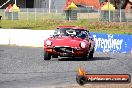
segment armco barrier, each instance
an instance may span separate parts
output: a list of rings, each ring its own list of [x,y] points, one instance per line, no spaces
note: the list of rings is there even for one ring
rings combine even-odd
[[[6,45],[8,44],[13,45],[26,46],[43,47],[44,40],[54,33],[54,30],[34,30],[18,29],[0,29],[0,44],[4,44]],[[97,33],[91,32],[91,35],[94,39],[96,43],[95,49],[96,51],[105,52],[116,52],[127,53],[131,53],[132,47],[132,35],[120,34],[112,34],[114,35],[102,33]]]

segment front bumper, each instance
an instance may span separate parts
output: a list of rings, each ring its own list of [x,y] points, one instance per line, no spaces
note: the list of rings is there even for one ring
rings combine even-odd
[[[53,55],[56,55],[64,57],[82,57],[82,56],[87,54],[88,50],[86,49],[79,48],[67,47],[47,47],[49,48],[45,48],[46,52],[47,52]]]

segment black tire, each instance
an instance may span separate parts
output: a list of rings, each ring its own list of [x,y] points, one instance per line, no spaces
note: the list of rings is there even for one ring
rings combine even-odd
[[[93,51],[89,51],[91,52],[89,53],[83,57],[80,58],[85,61],[89,60],[93,58],[94,50]]]
[[[44,60],[50,60],[51,59],[51,55],[47,52],[44,50]]]
[[[88,60],[88,56],[86,55],[83,57],[81,57],[81,60],[86,61]]]
[[[93,57],[93,52],[90,52],[89,55],[89,59],[92,59]]]
[[[86,82],[86,78],[83,76],[76,75],[76,81],[79,85],[83,86]]]
[[[87,61],[89,58],[89,53],[87,51],[87,55],[86,53],[83,57],[80,58],[84,61]]]
[[[88,58],[91,59],[93,58],[94,50],[94,49],[91,51],[90,52]]]

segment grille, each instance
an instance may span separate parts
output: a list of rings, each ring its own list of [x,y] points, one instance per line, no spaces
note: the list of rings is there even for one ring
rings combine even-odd
[[[72,53],[73,52],[73,48],[69,47],[55,47],[55,51],[57,52],[64,53]]]

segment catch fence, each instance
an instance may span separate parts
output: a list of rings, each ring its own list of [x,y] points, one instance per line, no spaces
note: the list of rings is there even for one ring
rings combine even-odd
[[[0,15],[2,16],[2,20],[26,20],[28,21],[33,20],[35,21],[40,20],[38,21],[42,20],[46,20],[48,19],[55,20],[66,20],[66,12],[61,9],[50,9],[50,12],[49,9],[39,8],[20,8],[20,11],[18,12],[5,12],[5,10],[4,9],[0,9]],[[117,22],[127,22],[132,21],[132,10],[128,11],[124,10],[122,10],[106,11],[86,9],[78,9],[76,14],[76,19],[79,20],[84,19],[92,21],[100,21]]]

